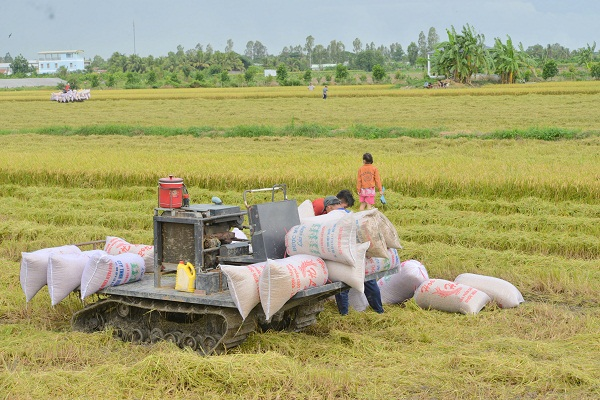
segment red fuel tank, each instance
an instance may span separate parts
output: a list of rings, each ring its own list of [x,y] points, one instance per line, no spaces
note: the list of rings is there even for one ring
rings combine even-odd
[[[183,179],[169,175],[168,178],[159,178],[158,199],[158,205],[162,208],[178,208],[182,207],[183,201],[183,191],[184,186]]]

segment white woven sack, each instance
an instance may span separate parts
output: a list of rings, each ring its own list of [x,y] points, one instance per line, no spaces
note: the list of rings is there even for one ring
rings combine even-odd
[[[459,312],[465,314],[477,314],[491,299],[487,294],[472,287],[440,279],[429,279],[421,284],[417,289],[414,296],[416,302],[421,308],[428,309],[432,309],[449,312]]]
[[[378,280],[382,301],[384,304],[396,304],[401,303],[413,297],[416,289],[425,281],[429,279],[425,266],[416,260],[407,260],[401,263],[397,273],[386,276]]]
[[[107,254],[101,250],[92,250],[79,253],[62,254],[58,253],[52,253],[49,258],[47,278],[50,297],[52,306],[57,304],[80,286],[83,273],[86,264],[91,257],[98,254]]]
[[[344,210],[335,210],[323,215],[305,218],[300,220],[303,224],[314,223],[321,223],[341,220],[348,215],[352,215],[356,225],[357,243],[371,242],[366,254],[367,257],[378,257],[387,258],[388,256],[386,241],[382,233],[383,226],[380,223],[380,219],[377,214],[379,210],[372,209],[354,213],[349,213]]]
[[[383,234],[384,227],[380,222],[380,216],[377,214],[382,214],[376,209],[372,209],[359,212],[353,214],[357,225],[357,240],[359,243],[370,242],[370,246],[366,255],[368,257],[373,257],[388,258],[388,252],[385,238]]]
[[[320,258],[344,263],[353,265],[357,260],[356,226],[353,218],[351,214],[346,213],[340,220],[325,220],[321,223],[309,223],[297,225],[291,228],[285,235],[285,242],[287,254],[292,255],[302,255],[300,254],[312,255]]]
[[[394,248],[388,248],[388,258],[370,257],[366,257],[365,268],[365,275],[369,275],[377,272],[384,271],[388,270],[393,268],[400,267],[400,259],[397,250]]]
[[[47,284],[47,277],[49,257],[51,253],[80,253],[81,251],[78,246],[72,245],[63,246],[43,249],[32,252],[21,252],[22,257],[20,271],[20,283],[28,303],[39,291],[39,290]]]
[[[260,277],[259,284],[260,301],[267,321],[284,306],[287,301],[297,293],[302,290],[312,287],[316,287],[324,285],[328,279],[328,272],[324,260],[318,257],[309,255],[297,255],[286,258],[275,260],[267,260],[265,267]]]
[[[388,248],[402,249],[400,241],[399,236],[395,227],[387,217],[381,212],[377,209],[376,215],[379,220],[379,225],[381,228],[381,232]]]
[[[501,308],[510,308],[517,307],[520,303],[524,302],[524,298],[518,289],[511,283],[502,279],[494,277],[469,273],[465,273],[459,275],[454,282],[473,287],[487,294]]]
[[[315,216],[313,206],[311,201],[307,199],[298,206],[298,210],[300,221],[303,222],[303,219],[308,218],[314,217]]]
[[[348,298],[349,306],[358,312],[364,312],[369,305],[365,294],[353,288],[350,288],[348,294]]]
[[[357,246],[357,262],[353,265],[344,264],[335,261],[325,260],[325,262],[328,272],[329,279],[333,282],[341,281],[342,282],[362,293],[364,292],[364,281],[365,275],[364,271],[365,267],[365,257],[360,255],[365,253],[370,243],[363,243]]]
[[[117,255],[127,253],[137,254],[143,257],[146,268],[146,272],[154,272],[154,246],[142,244],[132,244],[118,237],[107,236],[104,251],[110,255]]]
[[[220,268],[227,277],[229,290],[233,300],[243,319],[245,319],[260,301],[259,288],[259,278],[265,266],[266,262],[262,262],[244,266],[228,265],[220,265]]]
[[[87,262],[82,275],[81,284],[81,298],[83,299],[106,287],[115,286],[137,281],[143,277],[145,270],[144,259],[139,255],[131,253],[124,253],[119,255],[97,254],[92,256]]]

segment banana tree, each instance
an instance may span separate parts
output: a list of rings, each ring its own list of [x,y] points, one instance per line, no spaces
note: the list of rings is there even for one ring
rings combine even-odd
[[[502,83],[514,83],[518,77],[522,76],[524,70],[529,70],[535,73],[535,67],[533,59],[527,55],[520,42],[518,48],[514,46],[511,37],[507,36],[506,44],[503,44],[499,38],[496,38],[494,47],[490,51],[494,66],[495,71],[501,78]]]
[[[470,84],[474,74],[483,70],[487,71],[492,63],[490,56],[484,44],[485,37],[481,34],[477,34],[471,26],[466,24],[459,35],[456,31],[453,25],[449,31],[447,28],[448,40],[439,44],[434,52],[433,61],[434,68],[437,72],[453,78],[457,82]]]

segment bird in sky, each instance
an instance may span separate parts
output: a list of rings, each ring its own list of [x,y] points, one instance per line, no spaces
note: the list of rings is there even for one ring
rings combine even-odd
[[[12,34],[11,32],[8,36],[9,39],[12,35]]]

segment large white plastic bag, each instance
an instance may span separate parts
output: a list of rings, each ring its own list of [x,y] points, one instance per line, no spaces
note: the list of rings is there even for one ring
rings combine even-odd
[[[92,250],[90,251],[84,251],[80,253],[71,253],[67,254],[57,253],[52,253],[49,258],[48,272],[47,276],[48,286],[52,306],[57,304],[80,286],[83,272],[87,263],[92,256],[107,254],[102,250]]]
[[[285,238],[286,251],[290,255],[298,255],[303,254],[312,255],[320,258],[344,263],[352,265],[357,261],[357,256],[356,225],[351,214],[346,213],[340,220],[325,220],[321,222],[306,223],[294,226],[286,233]]]
[[[455,280],[455,282],[473,287],[486,293],[491,299],[497,303],[500,308],[508,308],[517,307],[520,303],[524,302],[524,298],[518,289],[511,283],[502,279],[494,277],[469,273],[465,273],[459,275]]]
[[[132,244],[119,237],[107,236],[104,248],[105,252],[111,255],[116,255],[126,253],[130,253],[137,254],[143,257],[145,262],[146,272],[153,272],[154,268],[154,245],[138,244]]]
[[[396,304],[401,303],[413,297],[416,289],[425,281],[429,279],[425,266],[416,260],[406,260],[400,264],[400,266],[395,274],[388,275],[378,280],[378,284],[381,294],[382,302],[386,304]]]
[[[324,285],[328,279],[328,272],[324,260],[318,257],[309,255],[297,255],[286,258],[277,260],[267,260],[265,267],[260,276],[259,287],[261,304],[267,320],[268,320],[285,305],[288,300],[301,290]]]
[[[106,287],[112,286],[116,286],[140,280],[143,276],[145,271],[144,259],[140,255],[131,253],[125,253],[117,255],[93,255],[88,261],[84,269],[81,282],[81,298],[83,299]]]
[[[365,253],[367,248],[369,247],[369,243],[363,243],[357,246],[358,260],[354,265],[345,264],[335,261],[325,260],[328,272],[329,278],[332,282],[340,281],[362,293],[364,292],[365,266],[365,257],[360,257],[360,253]]]
[[[20,271],[20,281],[22,289],[25,294],[27,303],[47,284],[47,279],[49,256],[53,253],[81,253],[81,249],[74,245],[62,246],[42,249],[32,252],[22,252],[21,266]]]
[[[449,312],[457,312],[465,314],[477,314],[491,299],[487,294],[472,287],[440,279],[429,279],[421,284],[415,292],[414,298],[419,307],[426,309],[432,309]]]
[[[253,264],[241,266],[233,265],[220,265],[220,268],[226,276],[228,280],[228,285],[231,296],[243,319],[247,317],[256,305],[260,304],[259,285],[260,276],[265,266],[266,262],[261,262]]]

